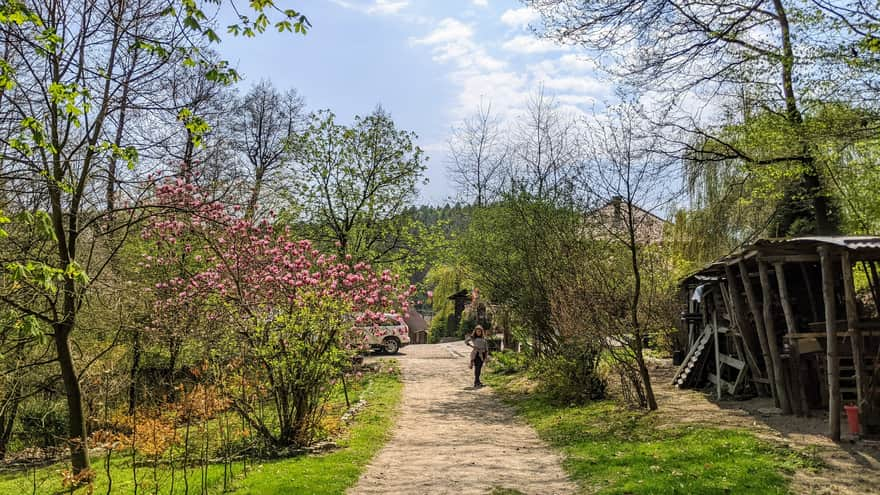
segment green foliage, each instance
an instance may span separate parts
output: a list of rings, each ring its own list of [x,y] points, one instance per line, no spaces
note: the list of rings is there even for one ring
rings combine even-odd
[[[539,389],[544,392],[550,400],[560,404],[582,404],[605,398],[606,388],[606,382],[598,371],[601,351],[595,344],[588,341],[567,341],[555,354],[536,357],[529,369],[530,374],[539,380]]]
[[[724,429],[708,425],[661,425],[657,414],[625,409],[607,400],[579,406],[558,403],[539,393],[525,394],[512,385],[515,377],[491,375],[487,378],[547,442],[564,452],[564,467],[573,479],[593,492],[603,494],[650,494],[733,493],[778,494],[787,492],[789,475],[796,469],[812,469],[822,464],[812,455],[771,444],[742,429]]]
[[[489,365],[493,373],[504,375],[515,374],[526,370],[529,363],[529,357],[527,353],[513,351],[508,349],[500,352],[493,353],[492,358]]]
[[[231,468],[235,476],[229,489],[234,494],[267,494],[306,493],[320,495],[333,495],[342,493],[355,484],[367,464],[390,437],[402,390],[399,374],[383,371],[376,373],[367,373],[362,380],[349,380],[349,394],[352,401],[364,400],[368,405],[356,415],[352,424],[335,440],[340,448],[326,454],[316,455],[303,455],[284,459],[264,460],[258,464],[248,463],[245,476],[242,464],[237,462],[229,466],[214,462],[207,467],[207,482],[204,487],[208,494],[223,491],[224,469]],[[61,491],[59,471],[64,467],[61,463],[28,471],[9,471],[0,475],[0,495],[15,495],[32,492],[31,480],[36,480],[38,493],[56,493]],[[126,452],[114,454],[111,460],[112,493],[127,494],[133,492],[131,456]],[[159,468],[157,489],[162,493],[184,494],[183,470],[177,465],[173,492],[171,488],[171,469],[163,463]],[[201,470],[190,467],[188,479],[189,493],[200,493],[203,487]],[[107,493],[107,479],[103,470],[98,468],[93,489],[95,493]],[[334,411],[344,411],[345,403],[342,394],[336,389],[330,405]],[[142,466],[139,471],[139,485],[142,491],[150,485],[152,476]],[[216,434],[219,423],[208,430]],[[138,457],[137,462],[143,463],[144,459]],[[179,452],[175,462],[180,463]]]
[[[308,220],[304,227],[310,230],[309,237],[322,243],[325,248],[334,248],[341,256],[350,255],[356,260],[396,266],[399,272],[408,274],[424,266],[443,236],[438,229],[426,226],[407,214],[407,209],[415,199],[418,184],[424,184],[425,154],[415,143],[417,137],[414,133],[398,129],[389,114],[379,108],[366,117],[356,116],[351,126],[337,123],[335,115],[327,110],[313,114],[306,130],[292,143],[293,155],[302,167],[298,188]]]

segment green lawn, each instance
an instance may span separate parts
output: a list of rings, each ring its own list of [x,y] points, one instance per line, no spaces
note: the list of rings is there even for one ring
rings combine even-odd
[[[339,448],[327,454],[302,456],[262,462],[248,463],[246,476],[241,462],[234,462],[232,482],[228,489],[235,494],[307,494],[312,495],[341,494],[356,482],[367,463],[385,442],[393,429],[394,415],[401,396],[402,385],[397,374],[379,373],[365,375],[358,389],[353,392],[352,401],[364,398],[368,406],[358,412],[355,420],[344,437],[338,440]],[[0,495],[11,495],[57,493],[61,490],[61,471],[67,468],[66,464],[58,464],[26,473],[22,472],[0,474]],[[129,494],[134,492],[130,461],[124,455],[114,454],[111,461],[112,493]],[[157,474],[159,494],[184,494],[183,472],[178,467],[175,476],[173,493],[171,489],[171,477],[169,469],[161,469]],[[206,484],[208,493],[221,493],[223,489],[223,464],[209,465]],[[139,485],[138,493],[153,494],[157,485],[153,483],[152,468],[140,467],[138,471]],[[107,494],[107,479],[103,469],[103,459],[93,459],[93,466],[98,473],[94,488],[94,494]],[[189,471],[189,494],[200,494],[202,487],[202,473],[197,465]],[[36,491],[32,476],[36,476]]]
[[[583,406],[556,406],[539,394],[522,392],[515,384],[517,376],[490,375],[487,381],[533,426],[544,440],[561,450],[565,457],[564,468],[586,493],[617,494],[769,494],[788,493],[788,475],[796,469],[817,467],[820,463],[812,457],[762,441],[747,431],[703,426],[660,426],[655,415],[620,408],[613,401],[601,401]]]

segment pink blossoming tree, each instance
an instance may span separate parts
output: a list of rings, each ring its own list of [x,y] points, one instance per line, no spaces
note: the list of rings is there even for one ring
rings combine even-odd
[[[203,344],[218,349],[219,359],[234,379],[225,381],[232,405],[255,430],[274,447],[308,444],[312,440],[331,381],[339,375],[353,351],[363,346],[363,335],[356,335],[355,327],[367,327],[386,318],[386,312],[402,319],[414,288],[399,288],[399,278],[388,271],[377,272],[369,265],[322,253],[307,240],[296,239],[289,227],[277,227],[264,220],[256,223],[238,214],[237,209],[207,199],[196,187],[179,179],[157,187],[156,202],[177,212],[152,221],[142,232],[152,249],[145,257],[144,269],[160,270],[170,276],[155,285],[155,328],[172,332],[181,313],[200,314],[206,321],[205,327],[221,328]],[[267,403],[273,412],[268,421],[263,413]]]

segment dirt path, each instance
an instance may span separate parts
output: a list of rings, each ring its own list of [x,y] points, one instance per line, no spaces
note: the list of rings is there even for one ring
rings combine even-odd
[[[516,418],[512,410],[501,402],[489,388],[472,390],[472,375],[467,368],[468,349],[461,341],[448,344],[406,346],[398,358],[403,370],[404,391],[401,411],[393,436],[369,466],[350,494],[451,494],[462,495],[491,493],[494,488],[515,489],[523,493],[547,495],[576,493],[576,486],[568,480],[561,466],[561,458],[540,441],[534,430]]]

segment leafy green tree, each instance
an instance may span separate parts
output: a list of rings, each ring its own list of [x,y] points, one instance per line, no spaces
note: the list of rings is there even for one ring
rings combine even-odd
[[[340,255],[349,255],[358,260],[381,264],[405,264],[424,257],[421,248],[428,233],[424,225],[413,221],[406,211],[416,198],[418,185],[427,183],[422,174],[426,170],[424,153],[414,142],[417,137],[414,133],[398,129],[388,113],[379,108],[366,117],[356,117],[352,126],[340,125],[332,113],[325,111],[314,114],[308,127],[296,142],[294,153],[295,158],[302,168],[301,186],[308,225],[315,229],[313,239],[335,246]]]

